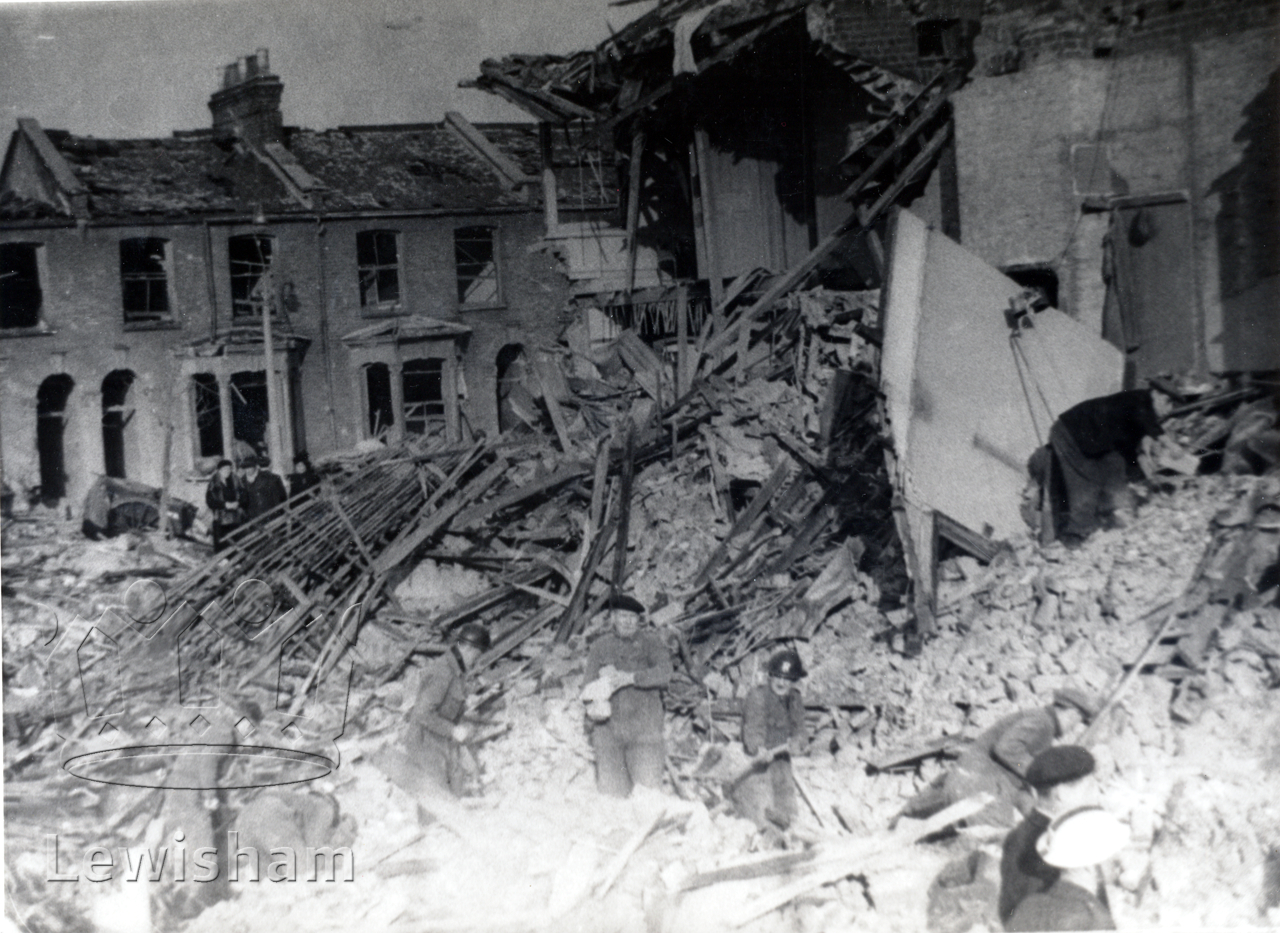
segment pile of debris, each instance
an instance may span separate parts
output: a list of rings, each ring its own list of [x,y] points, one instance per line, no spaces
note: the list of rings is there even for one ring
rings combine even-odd
[[[358,453],[327,465],[324,482],[240,531],[212,561],[191,544],[135,535],[67,547],[75,528],[5,525],[5,724],[9,865],[23,921],[63,930],[78,922],[75,895],[42,900],[43,837],[56,822],[66,844],[135,846],[165,820],[166,790],[120,787],[93,793],[58,767],[57,753],[77,706],[76,680],[50,681],[46,658],[77,616],[89,627],[114,605],[121,620],[165,617],[187,656],[236,672],[216,696],[253,719],[266,709],[296,712],[348,662],[353,664],[341,765],[324,790],[356,826],[357,882],[343,888],[243,885],[191,928],[270,929],[307,915],[320,930],[400,923],[434,928],[755,929],[963,928],[991,917],[931,917],[921,892],[948,861],[971,859],[978,877],[999,863],[999,835],[965,828],[944,844],[913,844],[959,815],[889,833],[889,819],[966,741],[1010,711],[1040,704],[1068,683],[1114,699],[1093,733],[1099,799],[1128,820],[1137,842],[1108,879],[1119,925],[1251,923],[1275,909],[1280,820],[1266,783],[1280,756],[1273,690],[1280,685],[1276,480],[1232,473],[1163,476],[1126,526],[1097,533],[1080,548],[1038,547],[1027,533],[988,554],[940,553],[931,638],[922,644],[911,626],[910,591],[880,424],[874,295],[815,291],[794,296],[757,324],[741,323],[739,347],[708,354],[702,379],[627,333],[605,348],[576,333],[540,354],[529,416],[549,433],[487,439],[463,448],[416,445]],[[670,795],[615,802],[597,796],[579,696],[595,612],[615,588],[640,597],[679,663],[666,699]],[[415,698],[423,658],[440,652],[456,626],[475,619],[489,624],[495,643],[479,664],[481,710],[499,725],[476,748],[480,793],[435,823],[419,826],[415,803],[380,768]],[[794,764],[807,806],[796,832],[803,848],[753,854],[754,826],[732,814],[723,785],[738,763],[740,703],[776,645],[796,646],[811,674],[804,685],[811,753]],[[1275,421],[1255,399],[1221,389],[1185,406],[1174,428],[1194,449],[1265,467]],[[78,654],[85,688],[107,687],[109,644],[96,640]],[[213,803],[214,823],[231,825],[265,793],[225,789]],[[143,697],[165,679],[160,669],[127,672],[123,694]],[[1208,901],[1195,892],[1196,873],[1211,872],[1230,896]]]

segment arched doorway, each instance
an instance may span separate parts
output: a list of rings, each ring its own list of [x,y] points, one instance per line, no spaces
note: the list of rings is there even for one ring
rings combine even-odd
[[[520,411],[528,409],[531,401],[526,385],[529,368],[528,361],[523,345],[509,344],[501,348],[497,355],[495,368],[497,376],[496,393],[498,411],[499,431],[504,432],[528,425],[528,417],[521,417]]]
[[[126,479],[128,458],[126,451],[130,425],[135,413],[128,396],[136,375],[131,370],[114,370],[102,382],[102,422],[104,461],[104,469],[107,476]]]
[[[57,374],[48,377],[40,385],[37,395],[37,447],[40,469],[40,495],[45,504],[52,504],[66,496],[67,477],[65,468],[64,437],[67,401],[75,383],[68,374]]]

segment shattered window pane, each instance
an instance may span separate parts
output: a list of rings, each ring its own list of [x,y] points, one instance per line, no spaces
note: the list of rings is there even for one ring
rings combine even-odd
[[[243,235],[229,238],[228,245],[231,285],[233,319],[240,320],[260,318],[269,300],[269,278],[267,274],[270,270],[273,252],[273,237],[258,235]]]
[[[0,329],[36,327],[40,322],[40,313],[42,305],[42,291],[40,286],[37,253],[40,245],[27,243],[0,244]]]
[[[437,358],[410,360],[403,364],[404,431],[408,434],[435,436],[444,432],[445,426],[443,395],[443,360]]]
[[[393,304],[400,300],[398,273],[398,234],[394,231],[362,231],[357,234],[357,259],[359,271],[360,304],[364,307]]]
[[[468,227],[455,230],[455,258],[459,303],[465,306],[491,306],[500,303],[500,293],[497,261],[496,230],[490,227]]]
[[[221,407],[219,391],[216,376],[208,373],[200,373],[192,377],[193,404],[195,413],[197,457],[220,457],[224,455],[224,450],[221,423]]]
[[[127,323],[150,322],[165,320],[170,316],[168,281],[168,241],[160,238],[131,238],[120,241],[121,277],[124,319]]]

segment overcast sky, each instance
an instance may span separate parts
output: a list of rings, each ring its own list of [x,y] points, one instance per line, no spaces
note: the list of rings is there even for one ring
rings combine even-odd
[[[206,102],[219,83],[222,66],[261,47],[269,48],[271,68],[285,83],[282,105],[285,123],[319,129],[347,124],[438,121],[446,110],[459,110],[474,121],[527,120],[527,115],[491,94],[457,88],[458,80],[476,76],[480,60],[513,52],[564,52],[595,45],[615,29],[655,6],[653,0],[617,8],[605,0],[109,0],[105,2],[31,3],[0,1],[0,138],[7,138],[17,116],[33,116],[44,126],[102,137],[156,136],[211,125]]]

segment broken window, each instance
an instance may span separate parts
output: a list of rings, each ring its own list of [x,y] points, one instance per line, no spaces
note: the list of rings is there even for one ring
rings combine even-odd
[[[261,235],[232,236],[228,240],[228,253],[230,270],[233,320],[247,320],[261,317],[264,308],[269,302],[274,306],[271,296],[270,271],[273,253],[273,237]]]
[[[233,438],[247,443],[256,450],[265,449],[268,423],[270,419],[269,413],[266,375],[264,370],[235,372],[230,378]]]
[[[221,420],[221,400],[216,376],[209,373],[199,373],[192,376],[192,394],[195,423],[196,453],[198,457],[225,457]]]
[[[1007,276],[1020,285],[1039,294],[1044,303],[1035,309],[1040,311],[1044,306],[1059,308],[1059,281],[1057,273],[1051,266],[1039,264],[1006,267],[1002,270]]]
[[[395,231],[373,230],[359,232],[356,239],[359,274],[360,303],[363,308],[375,308],[400,302],[398,266],[398,235]]]
[[[920,59],[955,59],[961,57],[963,36],[960,19],[928,19],[916,23],[917,54]]]
[[[394,422],[390,374],[390,367],[385,363],[374,363],[365,367],[366,396],[368,415],[368,429],[370,437],[377,437],[388,431]]]
[[[170,315],[168,241],[161,238],[147,237],[122,239],[119,244],[123,311],[125,323],[146,323],[168,320]]]
[[[128,398],[135,376],[131,370],[114,370],[102,382],[102,424],[105,474],[110,477],[126,479],[126,443],[129,438],[129,429],[135,412]]]
[[[29,328],[39,326],[42,306],[42,291],[39,278],[39,244],[27,243],[0,243],[0,328],[7,329]]]
[[[403,364],[403,383],[404,431],[408,434],[435,436],[444,432],[446,426],[443,396],[443,359],[412,359]]]
[[[500,301],[498,258],[496,228],[478,226],[459,228],[454,231],[455,259],[459,303],[464,306],[481,307],[498,305]]]

